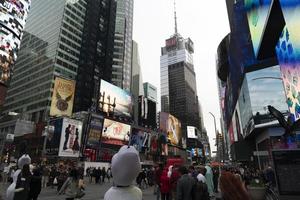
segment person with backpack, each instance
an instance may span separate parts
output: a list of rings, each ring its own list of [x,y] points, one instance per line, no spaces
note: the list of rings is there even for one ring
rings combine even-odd
[[[207,185],[206,186],[206,182],[205,175],[206,171],[205,167],[201,166],[200,166],[198,170],[199,172],[198,176],[197,174],[197,179],[193,193],[194,193],[194,200],[208,200],[210,199]]]

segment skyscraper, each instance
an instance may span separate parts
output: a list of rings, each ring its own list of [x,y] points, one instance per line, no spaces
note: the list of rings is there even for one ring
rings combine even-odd
[[[194,44],[190,38],[185,39],[177,32],[176,13],[175,11],[175,34],[165,41],[165,46],[161,48],[160,66],[161,78],[161,110],[164,112],[168,112],[176,117],[181,121],[183,133],[186,134],[186,126],[194,126],[201,130],[201,122],[199,112],[199,103],[197,94],[196,81],[196,76],[194,70],[193,58],[192,54],[194,53]]]
[[[48,115],[50,106],[54,80],[57,76],[77,81],[77,90],[83,99],[78,101],[78,94],[75,99],[75,103],[82,104],[82,108],[78,106],[74,108],[80,110],[90,106],[95,79],[99,78],[100,71],[105,64],[103,57],[110,54],[105,51],[108,43],[102,42],[108,39],[107,33],[112,29],[108,28],[111,17],[108,12],[102,12],[105,8],[110,9],[110,0],[61,0],[57,1],[47,0],[33,0],[30,14],[29,14],[23,38],[18,60],[15,67],[15,71],[11,81],[4,109],[6,111],[13,111],[28,115],[28,120],[39,121],[44,120]],[[96,36],[93,34],[101,34]],[[83,90],[87,91],[86,94]]]
[[[133,17],[133,4],[134,4],[133,0],[117,0],[117,5],[116,18],[115,27],[114,50],[113,56],[112,75],[112,83],[119,87],[124,89],[130,91],[131,77],[131,64],[132,58],[131,60],[132,52],[132,39]]]

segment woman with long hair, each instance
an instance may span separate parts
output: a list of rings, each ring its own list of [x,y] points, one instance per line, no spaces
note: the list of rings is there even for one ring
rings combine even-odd
[[[223,200],[250,200],[250,198],[241,180],[236,176],[230,172],[224,172],[226,171],[222,172],[220,177],[219,184]]]

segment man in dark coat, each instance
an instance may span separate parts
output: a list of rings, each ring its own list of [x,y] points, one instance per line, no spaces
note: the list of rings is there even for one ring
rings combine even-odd
[[[177,195],[176,193],[177,198],[175,199],[180,200],[194,200],[194,192],[193,190],[195,187],[196,182],[194,178],[189,175],[188,176],[188,171],[186,167],[180,167],[178,171],[182,175],[178,181],[177,186]]]
[[[38,196],[39,195],[41,191],[42,181],[41,174],[39,170],[40,169],[34,169],[33,172],[33,174],[31,178],[30,185],[29,197],[28,200],[37,200]]]
[[[65,141],[63,146],[63,150],[66,150],[67,149],[67,145],[69,138],[69,136],[71,132],[70,128],[71,130],[71,124],[69,124],[67,128],[65,130]]]

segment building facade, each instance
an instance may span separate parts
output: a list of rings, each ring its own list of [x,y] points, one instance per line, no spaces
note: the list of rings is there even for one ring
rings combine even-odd
[[[113,13],[114,9],[113,1],[103,0],[92,1],[90,0],[67,1],[62,0],[56,1],[43,1],[33,0],[30,14],[29,14],[20,51],[18,63],[16,63],[14,76],[12,78],[7,94],[6,103],[4,106],[4,112],[13,111],[19,113],[26,114],[27,120],[38,121],[43,121],[49,116],[49,112],[55,77],[60,77],[77,81],[74,109],[77,111],[86,110],[91,106],[94,96],[96,85],[100,78],[110,73],[107,63],[112,63],[109,59],[112,54],[113,33],[114,21]]]
[[[153,85],[147,82],[145,83],[143,83],[145,97],[150,100],[154,102],[158,103],[157,94],[157,88]]]
[[[117,86],[126,90],[130,91],[131,87],[130,88],[131,80],[131,75],[132,71],[131,66],[132,58],[131,60],[132,52],[132,40],[133,18],[133,12],[134,0],[117,0],[117,4],[116,17],[115,25],[114,48],[113,56],[112,75],[112,83]]]
[[[187,126],[193,126],[202,131],[199,110],[199,103],[197,93],[196,80],[196,76],[194,70],[193,58],[194,48],[191,38],[185,39],[176,33],[175,35],[166,40],[166,45],[161,48],[160,66],[161,78],[161,111],[170,113],[176,117],[181,121],[183,133],[185,137]]]

